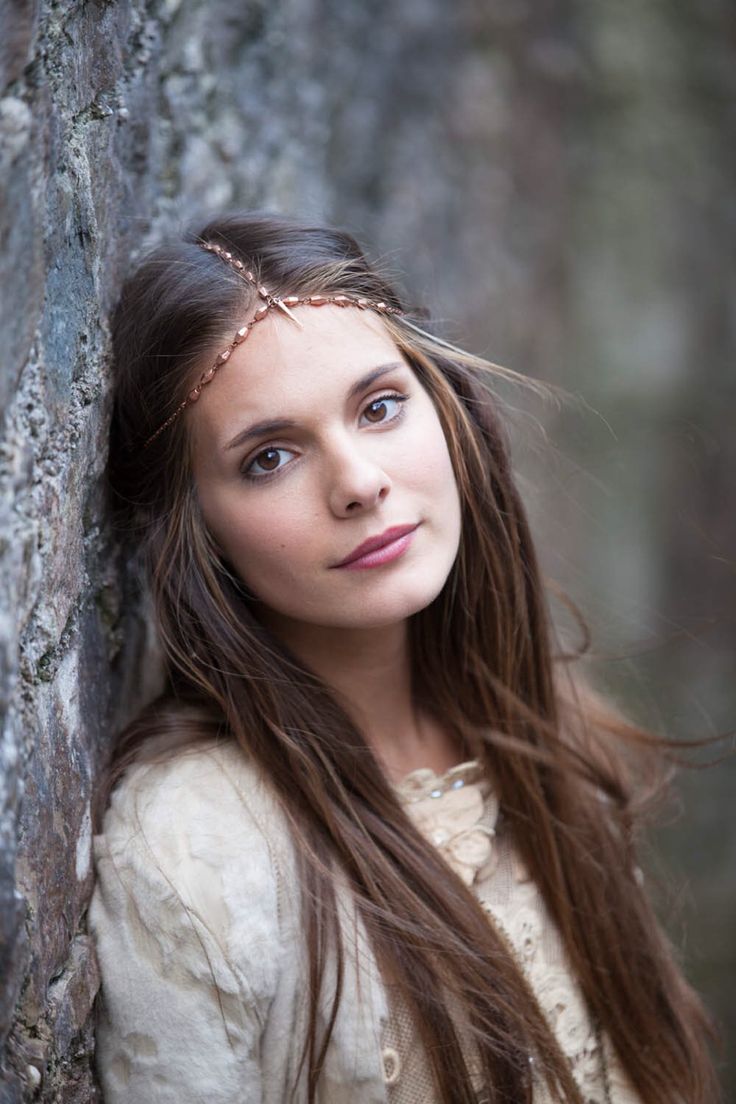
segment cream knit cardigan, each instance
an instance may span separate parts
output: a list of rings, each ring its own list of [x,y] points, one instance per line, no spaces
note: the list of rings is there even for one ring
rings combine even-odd
[[[284,816],[255,768],[236,745],[209,741],[158,764],[135,763],[114,791],[100,833],[93,842],[97,879],[88,915],[103,980],[98,1009],[96,1065],[106,1104],[287,1104],[306,1028],[307,959],[300,924],[296,869]],[[344,886],[337,885],[346,955],[343,995],[317,1094],[321,1104],[387,1104],[380,1039],[388,1012],[386,996],[365,933]],[[328,959],[325,994],[333,993],[334,961]],[[304,1066],[294,1104],[307,1101]]]

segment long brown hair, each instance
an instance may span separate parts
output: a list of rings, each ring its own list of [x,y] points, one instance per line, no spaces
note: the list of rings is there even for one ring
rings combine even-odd
[[[121,735],[100,805],[149,736],[170,730],[188,739],[223,733],[264,771],[294,830],[310,964],[309,1025],[303,1053],[311,1104],[341,995],[341,966],[327,1031],[316,1037],[325,948],[332,945],[343,962],[335,892],[334,869],[346,877],[382,973],[414,1014],[440,1100],[448,1104],[476,1101],[458,1026],[468,1033],[490,1100],[519,1103],[533,1099],[527,1055],[532,1054],[555,1100],[582,1104],[581,1093],[527,982],[486,912],[413,825],[361,733],[323,681],[262,626],[252,597],[216,547],[198,511],[191,469],[186,415],[142,450],[143,443],[183,400],[197,377],[254,307],[253,290],[226,265],[196,244],[200,239],[218,242],[248,264],[275,294],[355,294],[407,309],[392,285],[347,233],[260,212],[221,217],[148,255],[126,284],[114,322],[115,403],[111,433],[110,480],[126,531],[144,556],[167,673],[168,687]],[[412,322],[412,312],[383,320],[437,409],[461,496],[463,520],[458,555],[440,595],[409,620],[413,694],[492,776],[509,828],[559,930],[591,1015],[608,1034],[634,1086],[648,1104],[711,1104],[719,1095],[707,1042],[716,1032],[699,998],[687,983],[636,875],[636,847],[646,796],[665,785],[664,740],[631,725],[591,688],[571,656],[554,650],[555,635],[527,519],[510,469],[509,444],[491,385],[511,372],[447,344]]]

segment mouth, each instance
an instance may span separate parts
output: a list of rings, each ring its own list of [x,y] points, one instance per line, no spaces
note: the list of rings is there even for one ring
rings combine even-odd
[[[419,523],[391,527],[375,537],[369,538],[354,549],[346,558],[331,566],[336,567],[347,567],[351,565],[374,566],[393,558],[403,552],[410,542],[410,536],[418,527]]]

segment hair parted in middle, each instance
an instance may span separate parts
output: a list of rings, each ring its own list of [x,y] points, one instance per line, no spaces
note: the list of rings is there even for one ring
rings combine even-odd
[[[435,337],[348,233],[277,215],[245,212],[219,217],[150,253],[127,282],[113,326],[115,401],[111,436],[110,479],[125,531],[144,561],[167,672],[167,689],[122,734],[108,790],[151,736],[169,732],[184,740],[226,733],[265,774],[294,832],[310,966],[309,1028],[302,1055],[312,1103],[340,997],[343,959],[334,877],[337,869],[347,881],[383,975],[416,1021],[439,1099],[446,1104],[476,1104],[463,1038],[493,1102],[532,1102],[529,1053],[554,1100],[583,1104],[583,1096],[529,985],[489,915],[403,810],[363,734],[325,683],[269,632],[259,618],[258,602],[217,548],[198,508],[186,411],[143,448],[183,401],[220,348],[259,305],[258,291],[201,243],[215,243],[249,267],[274,296],[359,296],[405,312],[381,316],[386,328],[434,404],[446,439],[463,509],[459,552],[440,595],[409,619],[412,683],[415,698],[487,767],[522,860],[539,886],[593,1019],[608,1033],[633,1084],[647,1104],[710,1104],[717,1096],[707,1050],[709,1016],[674,964],[673,952],[634,873],[637,831],[649,798],[664,786],[663,751],[668,741],[636,728],[591,689],[576,659],[555,647],[555,634],[530,529],[511,469],[509,443],[493,388],[497,380],[529,381]],[[326,947],[336,947],[338,967],[333,1009],[321,1038],[318,1031]]]

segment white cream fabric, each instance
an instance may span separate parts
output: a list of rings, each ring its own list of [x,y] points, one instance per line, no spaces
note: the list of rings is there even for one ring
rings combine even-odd
[[[307,963],[301,928],[298,885],[288,825],[259,772],[233,743],[208,741],[159,762],[139,762],[129,769],[114,793],[100,833],[93,842],[97,879],[88,916],[101,970],[96,1062],[106,1104],[288,1104],[306,1026]],[[498,818],[498,804],[473,760],[438,776],[426,769],[409,773],[396,790],[420,829],[429,836],[514,945],[590,1104],[605,1104],[595,1040],[556,936],[534,886],[515,857]],[[398,1006],[390,1009],[374,958],[345,886],[337,883],[347,961],[343,996],[320,1082],[318,1104],[434,1104],[429,1079],[413,1027]],[[640,1104],[609,1053],[613,1104]],[[334,961],[329,957],[325,993],[333,993]],[[303,1074],[293,1104],[307,1101]]]
[[[478,897],[480,903],[512,949],[560,1043],[587,1104],[607,1104],[606,1079],[612,1104],[640,1104],[639,1098],[624,1075],[607,1038],[602,1037],[603,1056],[577,984],[568,967],[562,942],[537,888],[516,852],[499,811],[498,799],[476,760],[467,760],[439,776],[426,767],[410,772],[396,789],[419,830],[438,847],[447,862]],[[390,1050],[390,1082],[388,1092],[390,1104],[423,1104],[433,1100],[431,1084],[414,1027],[404,1009],[397,1008],[382,1032],[382,1044]],[[548,1104],[550,1097],[543,1081],[535,1084],[535,1104]]]

